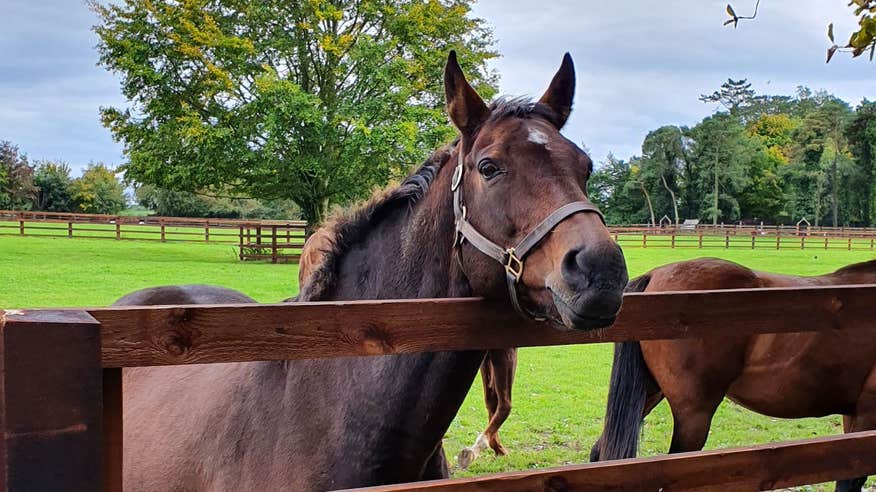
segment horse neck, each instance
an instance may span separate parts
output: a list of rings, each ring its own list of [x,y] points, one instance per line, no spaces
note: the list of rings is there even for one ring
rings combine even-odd
[[[423,468],[436,449],[466,396],[484,356],[483,351],[466,351],[387,356],[332,361],[339,389],[344,392],[348,402],[342,416],[348,459],[359,461],[367,472],[366,482],[381,483],[419,479]],[[441,169],[426,194],[412,206],[401,207],[375,225],[363,241],[349,249],[338,264],[338,282],[325,298],[308,300],[333,300],[456,297],[469,295],[467,284],[453,257],[454,222],[450,189],[450,166]],[[363,454],[354,458],[348,453],[360,448]]]

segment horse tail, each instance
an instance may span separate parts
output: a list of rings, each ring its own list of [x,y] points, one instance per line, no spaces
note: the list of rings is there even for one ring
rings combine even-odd
[[[639,435],[649,383],[653,384],[651,375],[646,365],[639,341],[616,343],[603,433],[599,445],[598,459],[603,460],[621,459],[635,457],[637,453]],[[643,292],[647,287],[651,279],[650,275],[646,274],[629,282],[625,292]]]

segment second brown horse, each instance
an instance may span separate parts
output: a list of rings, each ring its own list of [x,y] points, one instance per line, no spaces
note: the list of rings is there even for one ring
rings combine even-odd
[[[674,424],[669,453],[700,450],[705,445],[714,413],[725,396],[752,411],[777,418],[817,417],[835,414],[843,415],[844,431],[851,432],[876,429],[876,328],[871,332],[837,331],[737,336],[729,333],[724,338],[629,342],[616,345],[604,432],[591,451],[591,461],[636,457],[641,421],[665,397],[670,405]],[[810,277],[783,275],[754,271],[738,264],[718,259],[702,258],[663,266],[631,281],[627,291],[648,292],[858,284],[876,284],[876,260],[851,265],[825,275]],[[490,352],[481,369],[490,423],[472,447],[464,449],[459,456],[460,466],[468,466],[488,445],[498,454],[506,454],[496,434],[511,410],[511,390],[516,362],[516,350]],[[838,491],[860,491],[867,477],[837,482]]]

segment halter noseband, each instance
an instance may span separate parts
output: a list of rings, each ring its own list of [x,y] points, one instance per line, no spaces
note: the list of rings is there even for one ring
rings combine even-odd
[[[588,201],[571,202],[557,209],[541,222],[514,247],[503,248],[483,235],[473,227],[466,217],[467,211],[462,198],[462,185],[464,170],[463,144],[460,140],[458,151],[459,159],[452,178],[451,189],[453,193],[453,202],[456,230],[453,248],[460,247],[465,240],[485,255],[496,260],[504,266],[511,303],[517,312],[542,322],[546,317],[534,313],[521,305],[518,298],[517,285],[523,273],[525,259],[530,250],[560,223],[572,215],[582,212],[596,213],[604,224],[604,216],[598,208]]]

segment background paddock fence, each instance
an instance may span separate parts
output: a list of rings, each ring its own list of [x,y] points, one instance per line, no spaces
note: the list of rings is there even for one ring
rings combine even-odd
[[[808,249],[862,251],[876,251],[876,233],[848,229],[844,232],[825,231],[804,233],[785,232],[773,230],[753,230],[749,229],[731,230],[707,230],[685,231],[672,229],[664,230],[657,228],[636,230],[608,227],[617,244],[625,248],[713,249],[756,249],[765,250]]]
[[[297,261],[298,251],[303,246],[306,222],[300,221],[240,220],[234,219],[104,215],[0,210],[0,235],[39,237],[55,237],[170,242],[194,242],[236,245],[244,251],[239,252],[240,259],[268,259],[275,258],[279,261]],[[270,248],[274,240],[277,244],[273,252],[264,248]]]
[[[722,337],[730,324],[734,334],[778,333],[804,331],[862,331],[861,336],[873,336],[872,301],[876,295],[876,285],[626,294],[622,313],[611,328],[596,333],[564,331],[518,317],[505,308],[477,298],[330,302],[263,305],[208,305],[0,311],[0,347],[3,447],[0,451],[0,481],[8,489],[71,490],[122,490],[122,367],[130,367],[378,355],[436,351],[615,342],[632,340]],[[658,490],[667,487],[672,490],[764,490],[876,474],[876,430],[786,443],[509,473],[481,477],[379,487],[370,490],[511,490]]]

